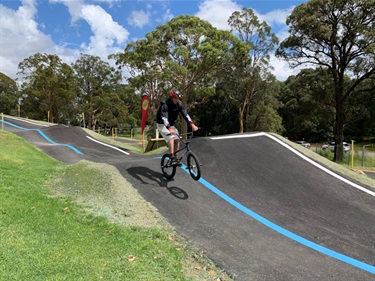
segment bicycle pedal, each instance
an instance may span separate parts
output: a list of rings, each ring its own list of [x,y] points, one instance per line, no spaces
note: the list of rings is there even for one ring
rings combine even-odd
[[[170,165],[172,166],[176,166],[181,167],[182,166],[182,162],[181,164],[180,160],[171,160]]]

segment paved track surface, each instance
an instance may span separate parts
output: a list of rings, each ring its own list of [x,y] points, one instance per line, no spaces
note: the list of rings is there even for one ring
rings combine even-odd
[[[280,143],[268,134],[231,135],[229,139],[197,138],[192,141],[191,147],[202,163],[202,181],[195,182],[185,170],[179,168],[174,180],[166,181],[160,173],[160,159],[156,156],[139,156],[123,150],[117,150],[90,140],[81,128],[58,125],[46,127],[14,119],[5,118],[5,129],[22,137],[56,159],[69,164],[75,163],[83,159],[111,164],[117,167],[120,172],[139,192],[145,199],[152,203],[180,234],[199,247],[217,264],[237,280],[375,280],[375,202],[374,189],[365,187],[361,190],[336,178],[302,158],[289,147]],[[34,130],[25,130],[13,126],[18,126]],[[51,144],[50,140],[59,144]]]

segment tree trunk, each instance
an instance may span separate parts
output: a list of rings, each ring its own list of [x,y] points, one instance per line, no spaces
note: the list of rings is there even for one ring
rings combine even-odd
[[[94,118],[94,114],[92,117],[91,123],[92,121],[91,125],[92,123],[91,128],[95,133],[96,125],[96,119]]]
[[[334,160],[334,162],[339,162],[343,160],[343,136],[344,124],[345,120],[343,111],[342,109],[338,110],[340,108],[337,108],[336,115],[336,119],[334,132],[335,138]]]
[[[243,115],[244,117],[244,108],[243,106],[239,108],[239,122],[240,128],[239,133],[243,133],[244,131],[244,124],[243,119],[244,121],[243,117],[244,119]]]
[[[335,90],[336,110],[336,114],[334,132],[335,139],[334,160],[336,162],[341,162],[343,159],[343,134],[345,122],[345,113],[343,103],[343,93],[344,89],[343,84],[343,79],[339,79],[338,87]]]
[[[181,132],[179,133],[184,134],[185,134],[188,132],[188,125],[186,121],[184,120],[186,119],[181,118],[182,122],[181,123]],[[183,105],[187,111],[187,93],[182,97],[182,101]],[[187,139],[187,135],[183,136],[184,141],[185,140]],[[188,113],[189,115],[189,112]]]

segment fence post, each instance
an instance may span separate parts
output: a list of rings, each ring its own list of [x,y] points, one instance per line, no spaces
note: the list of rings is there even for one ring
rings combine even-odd
[[[365,148],[367,146],[372,146],[370,147],[374,146],[371,144],[367,144],[369,145],[363,145],[362,152],[362,168],[364,166],[364,162]]]
[[[352,140],[351,153],[352,154],[351,156],[352,170],[354,167],[354,140]]]

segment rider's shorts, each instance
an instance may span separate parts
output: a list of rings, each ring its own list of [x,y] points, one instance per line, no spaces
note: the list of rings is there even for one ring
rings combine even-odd
[[[164,124],[157,124],[157,128],[160,133],[163,137],[166,143],[168,144],[169,140],[175,138],[173,139],[177,139],[179,138],[175,135],[171,135],[169,130],[168,130]],[[171,128],[178,134],[178,131],[176,127],[172,126]]]

